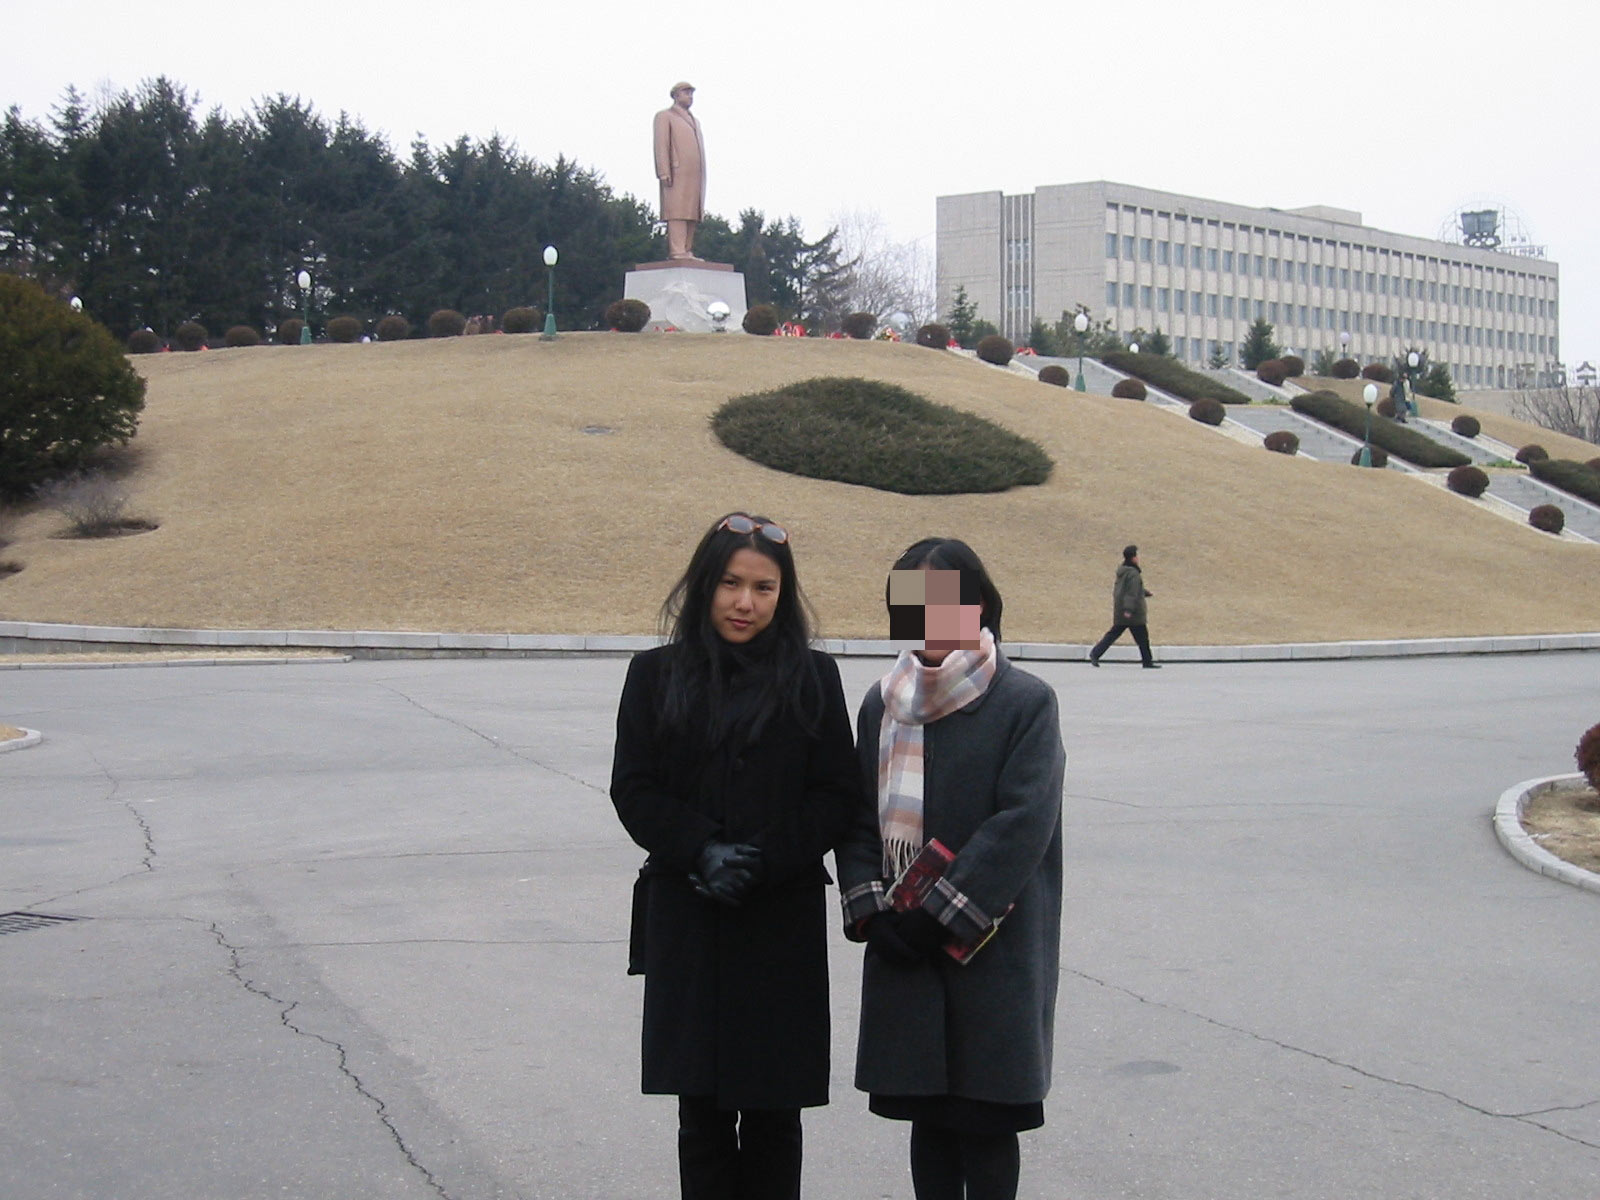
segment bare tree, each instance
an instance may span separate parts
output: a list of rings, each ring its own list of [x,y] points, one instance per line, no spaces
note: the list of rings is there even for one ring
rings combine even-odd
[[[1511,403],[1512,415],[1531,421],[1549,429],[1600,445],[1600,388],[1592,384],[1563,385],[1521,393],[1514,397]]]
[[[832,220],[839,230],[842,260],[849,265],[845,311],[872,312],[882,323],[903,312],[912,328],[938,319],[933,256],[924,239],[894,241],[879,212],[858,209],[836,214]]]

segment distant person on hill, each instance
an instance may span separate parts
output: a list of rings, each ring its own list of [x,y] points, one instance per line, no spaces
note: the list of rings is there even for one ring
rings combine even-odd
[[[786,530],[764,517],[732,512],[708,529],[661,610],[670,641],[631,659],[620,701],[610,794],[628,835],[649,853],[634,888],[629,973],[644,975],[642,1091],[678,1096],[680,1184],[684,1200],[797,1200],[801,1193],[802,1109],[828,1102],[830,1033],[824,855],[833,848],[858,803],[860,786],[848,711],[834,660],[811,646],[812,633]]]
[[[1123,563],[1117,568],[1113,590],[1113,625],[1088,654],[1088,662],[1098,668],[1101,655],[1126,631],[1130,631],[1139,649],[1144,669],[1160,669],[1153,658],[1147,630],[1147,598],[1153,597],[1153,593],[1145,588],[1138,558],[1138,546],[1130,544],[1123,549]]]

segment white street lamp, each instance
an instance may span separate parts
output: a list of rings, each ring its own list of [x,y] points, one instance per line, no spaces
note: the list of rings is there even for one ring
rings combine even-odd
[[[554,245],[547,245],[543,252],[543,259],[547,269],[547,309],[545,325],[542,335],[542,340],[554,340],[557,336],[553,302],[553,290],[554,268],[558,260],[558,253]]]
[[[1083,355],[1085,336],[1089,327],[1089,319],[1086,313],[1080,310],[1073,319],[1073,326],[1079,338],[1078,372],[1075,382],[1075,390],[1086,393],[1086,386],[1083,371]]]
[[[312,278],[308,271],[302,269],[297,276],[297,283],[302,292],[303,308],[303,322],[299,340],[301,345],[309,345],[312,341],[311,332],[309,324],[309,301]]]
[[[1367,410],[1366,427],[1366,432],[1359,459],[1359,466],[1364,467],[1372,467],[1372,459],[1370,441],[1370,432],[1373,407],[1377,399],[1377,387],[1372,383],[1367,383],[1363,389],[1363,396]]]
[[[714,300],[707,307],[706,312],[713,325],[713,332],[720,333],[725,332],[725,324],[731,314],[731,309],[726,303],[720,300]]]

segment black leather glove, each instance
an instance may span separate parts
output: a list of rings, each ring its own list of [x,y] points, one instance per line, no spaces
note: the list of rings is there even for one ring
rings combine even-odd
[[[867,919],[863,928],[868,951],[877,954],[887,962],[901,966],[911,966],[921,961],[923,956],[905,943],[897,933],[895,918],[899,915],[891,911],[884,911],[875,914]]]
[[[930,957],[940,951],[947,938],[947,931],[941,923],[924,909],[920,908],[895,914],[895,934],[908,948],[922,958]]]
[[[698,861],[698,871],[689,877],[697,893],[728,906],[738,906],[759,880],[761,874],[760,851],[753,845],[728,843],[712,840],[702,848]]]

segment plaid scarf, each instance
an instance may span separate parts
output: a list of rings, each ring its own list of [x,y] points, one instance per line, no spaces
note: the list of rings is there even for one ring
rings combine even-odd
[[[981,630],[979,649],[952,651],[937,668],[923,665],[912,650],[903,651],[879,686],[885,707],[880,728],[878,785],[880,830],[883,848],[884,878],[896,880],[924,845],[924,726],[960,709],[985,694],[994,678],[997,664],[995,639],[988,629]]]

